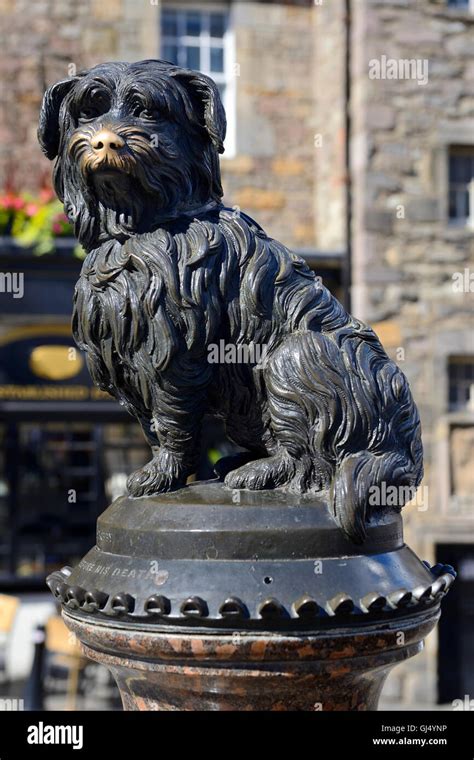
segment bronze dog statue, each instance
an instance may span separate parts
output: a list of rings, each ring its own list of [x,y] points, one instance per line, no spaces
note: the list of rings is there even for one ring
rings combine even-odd
[[[115,396],[140,421],[154,457],[128,480],[129,493],[136,498],[182,487],[195,469],[201,424],[205,413],[222,417],[228,437],[249,452],[239,467],[221,465],[226,485],[234,489],[282,488],[297,494],[327,490],[337,522],[354,542],[364,541],[370,489],[385,484],[415,489],[422,477],[422,450],[419,419],[405,376],[387,356],[375,333],[346,312],[303,261],[267,235],[254,221],[223,206],[218,154],[222,152],[227,122],[216,86],[210,78],[163,61],[149,60],[131,64],[117,62],[102,64],[50,87],[45,94],[40,118],[39,139],[46,156],[56,160],[53,176],[56,190],[87,254],[75,294],[73,332],[79,347],[85,351],[93,382]],[[240,347],[265,347],[265,361],[210,363],[209,348],[220,343]]]

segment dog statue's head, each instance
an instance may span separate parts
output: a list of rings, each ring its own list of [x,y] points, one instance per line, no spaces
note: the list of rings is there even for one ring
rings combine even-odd
[[[50,160],[55,159],[54,182],[56,191],[80,241],[88,249],[109,238],[125,239],[132,234],[151,230],[166,220],[213,202],[219,202],[222,196],[218,154],[222,152],[226,126],[225,114],[216,85],[208,76],[158,60],[147,60],[135,63],[114,62],[101,64],[51,86],[45,93],[40,116],[38,136],[43,151]]]

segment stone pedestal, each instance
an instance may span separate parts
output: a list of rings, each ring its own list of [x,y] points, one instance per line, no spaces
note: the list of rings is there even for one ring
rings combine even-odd
[[[439,617],[440,600],[453,581],[454,571],[449,566],[426,567],[403,542],[401,516],[386,512],[372,518],[363,547],[350,543],[335,524],[326,502],[311,496],[293,497],[276,492],[231,492],[215,481],[154,498],[119,499],[98,519],[97,544],[73,570],[66,568],[49,576],[48,585],[62,603],[64,620],[81,641],[85,655],[109,667],[119,685],[125,710],[375,710],[386,675],[397,662],[416,654]]]
[[[375,710],[387,673],[396,663],[414,655],[422,649],[423,639],[434,626],[439,614],[436,609],[383,625],[370,625],[360,631],[347,629],[337,632],[283,634],[275,633],[217,633],[176,630],[165,632],[131,626],[127,628],[88,622],[68,612],[63,613],[66,625],[80,638],[86,656],[108,667],[116,678],[125,710],[306,710]]]

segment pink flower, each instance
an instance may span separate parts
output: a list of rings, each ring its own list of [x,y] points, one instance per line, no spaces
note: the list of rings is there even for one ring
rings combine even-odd
[[[25,203],[24,199],[10,192],[8,192],[0,198],[0,205],[6,209],[13,210],[18,210],[22,209]]]
[[[37,204],[33,203],[28,203],[25,208],[25,211],[27,215],[31,217],[35,215],[38,211],[39,210],[39,206]]]
[[[53,222],[52,229],[54,234],[59,234],[63,231],[62,230],[61,224],[60,224],[56,222],[54,224]]]
[[[47,203],[53,199],[54,195],[53,191],[49,188],[42,188],[40,191],[39,196],[39,200],[44,203]]]
[[[24,199],[19,196],[17,196],[12,198],[11,207],[15,210],[20,210],[24,208],[25,203]]]

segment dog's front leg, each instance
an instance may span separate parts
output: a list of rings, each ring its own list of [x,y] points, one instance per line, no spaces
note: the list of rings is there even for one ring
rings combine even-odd
[[[181,367],[165,378],[160,378],[159,387],[153,390],[153,408],[149,420],[141,419],[142,427],[152,450],[153,458],[145,465],[130,476],[127,483],[129,495],[133,497],[150,496],[162,492],[175,490],[185,485],[187,477],[195,472],[198,456],[198,444],[202,418],[205,411],[207,398],[207,388],[210,373],[207,365],[198,372],[194,366],[191,374],[188,367]]]

